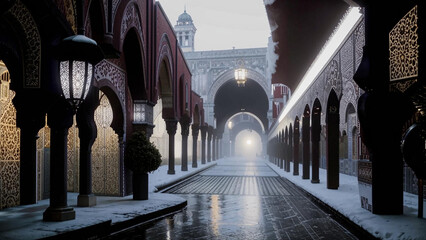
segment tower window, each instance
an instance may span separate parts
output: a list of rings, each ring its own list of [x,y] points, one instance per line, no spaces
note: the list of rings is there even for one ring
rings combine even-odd
[[[189,37],[187,36],[185,36],[185,39],[184,46],[189,46]]]

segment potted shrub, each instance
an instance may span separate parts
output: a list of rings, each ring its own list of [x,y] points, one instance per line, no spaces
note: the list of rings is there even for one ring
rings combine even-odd
[[[133,173],[132,184],[133,182],[133,200],[148,200],[148,173],[149,173],[157,169],[161,164],[161,155],[158,150],[153,143],[150,142],[143,131],[135,131],[131,136],[127,142],[125,147],[125,151],[124,162],[126,167],[130,169]]]

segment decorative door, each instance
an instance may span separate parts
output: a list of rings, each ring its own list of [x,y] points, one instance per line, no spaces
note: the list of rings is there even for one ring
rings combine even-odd
[[[15,93],[9,89],[10,79],[10,75],[8,70],[1,75],[0,88],[0,209],[19,205],[20,199],[20,190],[19,186],[20,170],[20,131],[16,126],[16,110],[12,103],[12,100],[15,95]]]
[[[120,163],[119,140],[118,136],[110,126],[113,120],[113,111],[110,103],[107,97],[104,93],[100,92],[100,104],[95,113],[95,121],[97,128],[97,137],[92,148],[92,170],[93,192],[100,195],[120,195],[120,180],[119,169]]]

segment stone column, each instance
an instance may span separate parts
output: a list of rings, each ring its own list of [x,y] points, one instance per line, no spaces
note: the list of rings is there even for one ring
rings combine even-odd
[[[173,119],[167,119],[165,120],[166,124],[166,129],[169,136],[169,163],[168,174],[175,174],[175,141],[174,143],[175,138],[174,138],[176,133],[177,127],[177,120]]]
[[[70,104],[63,99],[59,98],[54,106],[48,114],[48,125],[51,130],[51,140],[50,183],[50,205],[43,214],[43,221],[62,221],[75,219],[75,210],[67,205],[67,143],[68,129],[73,125],[73,113]]]
[[[221,142],[223,135],[222,133],[217,133],[217,137],[216,150],[216,158],[217,160],[221,158],[222,157],[221,150],[222,140]]]
[[[208,128],[207,145],[207,162],[211,162],[212,158],[211,160],[211,144],[213,133],[213,129],[210,125]]]
[[[295,122],[294,126],[293,149],[293,163],[294,161],[293,168],[293,175],[299,175],[299,150],[300,134],[299,125],[299,121],[298,118]]]
[[[372,163],[372,210],[374,214],[403,214],[403,160],[400,146],[403,126],[413,115],[413,106],[404,99],[403,94],[396,94],[389,92],[391,88],[389,82],[389,32],[403,15],[400,10],[405,8],[399,4],[387,7],[386,11],[383,11],[383,4],[377,1],[369,1],[364,5],[365,27],[365,45],[363,49],[363,58],[354,76],[354,81],[366,92],[358,98],[358,116],[361,127],[361,137],[369,152],[369,158]],[[424,35],[424,31],[419,31],[419,35]],[[423,5],[424,0],[418,3]],[[420,74],[423,68],[419,67]]]
[[[200,127],[201,133],[201,164],[206,164],[206,140],[207,130],[207,126],[202,126]]]
[[[318,183],[320,182],[319,175],[319,164],[320,156],[319,152],[320,134],[321,130],[320,119],[320,111],[314,111],[312,117],[311,141],[312,145],[312,177],[311,182],[314,183]]]
[[[309,116],[304,116],[302,122],[302,132],[303,152],[303,166],[302,179],[309,179],[310,177],[310,133]]]
[[[290,151],[291,151],[289,141],[289,136],[287,128],[286,127],[285,136],[284,142],[285,141],[284,145],[285,149],[285,153],[284,158],[285,156],[285,160],[284,164],[285,164],[284,168],[286,172],[290,172],[290,154],[291,156]]]
[[[279,165],[280,169],[283,169],[284,167],[284,157],[285,153],[284,140],[284,136],[283,132],[280,132],[279,135],[278,145],[279,157],[278,156],[279,161]]]
[[[28,96],[28,94],[23,94],[17,93],[13,100],[13,103],[16,109],[16,124],[20,129],[20,205],[34,204],[37,203],[37,150],[36,141],[38,137],[38,133],[41,128],[45,126],[45,112],[40,107],[41,103],[37,102],[33,103],[27,99],[40,99],[40,96]]]
[[[180,123],[181,127],[182,143],[182,149],[181,162],[182,160],[181,167],[181,171],[188,171],[188,142],[189,128],[191,120],[187,115],[185,115],[181,117]]]
[[[198,167],[197,164],[198,164],[197,159],[197,145],[199,130],[200,129],[198,125],[199,124],[193,124],[192,127],[193,146],[192,161],[192,166],[193,168],[197,168]]]
[[[88,207],[96,205],[96,198],[92,191],[92,147],[95,140],[97,136],[97,129],[96,124],[94,120],[94,114],[95,110],[99,104],[99,91],[92,86],[91,90],[85,100],[81,105],[78,110],[76,118],[79,131],[80,149],[80,158],[79,189],[80,192],[77,199],[77,206],[82,207]]]
[[[216,143],[217,137],[215,132],[216,130],[213,131],[212,140],[212,160],[215,161],[216,159],[216,150],[217,148]]]

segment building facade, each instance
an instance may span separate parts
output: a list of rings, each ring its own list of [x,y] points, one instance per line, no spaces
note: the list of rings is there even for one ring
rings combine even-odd
[[[1,77],[0,122],[0,208],[36,203],[40,199],[50,198],[50,205],[43,215],[46,221],[61,221],[75,218],[75,212],[66,202],[67,191],[79,192],[78,206],[91,206],[96,204],[95,195],[109,195],[124,196],[132,193],[131,173],[124,165],[124,147],[127,139],[133,131],[144,130],[150,137],[154,130],[154,111],[165,125],[168,141],[161,144],[167,148],[164,155],[169,166],[169,174],[175,174],[175,139],[179,140],[183,171],[191,163],[196,166],[201,147],[196,145],[201,136],[205,136],[208,128],[204,121],[203,99],[192,91],[191,72],[184,58],[182,49],[177,44],[177,37],[160,4],[154,1],[106,1],[102,0],[84,1],[37,1],[18,0],[0,2],[0,73]],[[96,41],[105,56],[94,68],[94,79],[86,99],[76,111],[72,111],[62,92],[59,79],[59,62],[54,53],[59,43],[65,38],[79,33]],[[188,155],[188,136],[190,127],[193,141],[192,155]]]

